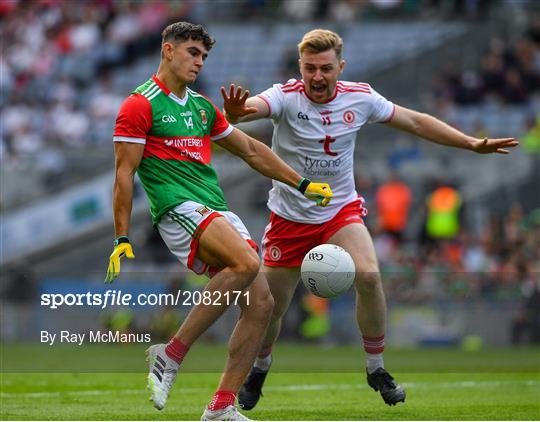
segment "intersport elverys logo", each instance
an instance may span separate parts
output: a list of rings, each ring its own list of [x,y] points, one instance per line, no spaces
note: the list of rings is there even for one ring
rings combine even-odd
[[[170,147],[179,148],[194,148],[199,149],[204,147],[204,143],[203,139],[196,137],[187,137],[189,138],[171,139],[164,139],[163,142],[166,146]]]

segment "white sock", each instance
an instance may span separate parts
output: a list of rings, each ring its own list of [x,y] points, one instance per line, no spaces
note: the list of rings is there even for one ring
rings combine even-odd
[[[268,371],[271,365],[272,360],[271,355],[269,355],[263,358],[258,357],[255,359],[254,366],[263,371]]]
[[[366,364],[367,370],[369,374],[373,373],[376,369],[380,368],[384,368],[383,353],[376,354],[372,354],[366,353]]]

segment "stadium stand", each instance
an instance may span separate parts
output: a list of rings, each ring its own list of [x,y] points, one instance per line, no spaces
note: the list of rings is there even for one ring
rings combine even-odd
[[[114,120],[120,102],[137,83],[144,80],[155,70],[159,57],[155,53],[164,23],[182,18],[208,22],[209,30],[218,40],[197,87],[220,104],[219,86],[237,81],[257,93],[275,82],[294,77],[295,48],[299,35],[316,25],[338,29],[345,39],[346,79],[367,80],[379,72],[391,72],[397,66],[414,64],[427,54],[438,55],[438,50],[475,30],[475,19],[482,15],[478,10],[379,10],[374,6],[349,10],[344,2],[322,2],[318,9],[300,11],[284,4],[299,2],[238,2],[239,6],[216,19],[216,11],[195,2],[180,2],[180,8],[164,2],[153,2],[151,8],[142,3],[72,1],[67,3],[37,2],[35,8],[24,2],[3,2],[0,9],[0,35],[6,46],[0,54],[2,77],[0,83],[0,158],[2,181],[0,208],[4,217],[31,210],[46,197],[53,200],[73,190],[85,192],[87,181],[109,174],[113,166],[110,142]],[[461,151],[449,151],[393,135],[373,135],[368,130],[358,149],[359,182],[366,197],[374,197],[376,189],[387,179],[391,169],[400,172],[414,193],[413,211],[424,209],[428,178],[442,174],[456,184],[465,201],[465,219],[461,234],[453,240],[422,246],[419,233],[424,222],[422,212],[413,212],[402,243],[396,244],[378,231],[374,218],[369,220],[386,280],[391,304],[455,304],[480,300],[513,302],[528,295],[539,272],[540,228],[537,182],[529,180],[538,172],[538,150],[513,152],[512,160],[497,158],[479,161],[477,156]],[[496,136],[521,136],[533,130],[540,108],[538,76],[540,72],[540,21],[531,13],[529,26],[523,25],[518,38],[497,36],[487,43],[486,52],[469,61],[464,69],[442,62],[430,72],[443,75],[435,82],[431,95],[425,96],[416,85],[404,86],[400,97],[414,98],[410,103],[437,115],[466,132]],[[218,156],[218,166],[228,198],[258,240],[264,224],[264,205],[254,200],[246,201],[245,192],[260,192],[269,185],[256,176],[245,178],[245,170]],[[102,240],[90,243],[84,257],[75,250],[67,252],[70,262],[93,266],[89,276],[96,280],[103,275],[96,270],[104,263],[103,249],[111,243],[103,228],[111,225],[111,215],[96,216]],[[174,258],[167,253],[157,260],[158,253],[146,255],[138,249],[137,262],[126,265],[133,270],[176,269]],[[142,223],[147,215],[140,214],[135,227],[135,242],[152,238],[148,224]],[[67,257],[53,259],[40,268],[61,268]],[[36,276],[31,284],[28,291],[37,291],[41,278]],[[260,24],[245,24],[246,16],[261,20]],[[312,20],[320,17],[334,16],[330,23]],[[447,21],[441,19],[446,13],[459,19]],[[158,284],[168,283],[166,276],[162,274]],[[504,184],[499,181],[501,173],[509,178]],[[385,92],[385,83],[376,89]],[[520,194],[526,184],[528,194]],[[19,260],[13,268],[25,265]]]
[[[162,2],[152,9],[142,4],[119,4],[71,2],[65,6],[43,3],[35,9],[22,2],[9,11],[3,11],[2,36],[8,46],[2,54],[3,75],[1,111],[2,127],[0,141],[3,167],[14,176],[7,178],[1,203],[3,210],[12,208],[87,179],[104,171],[111,166],[109,143],[116,112],[122,100],[138,81],[144,80],[154,72],[159,59],[155,54],[155,46],[159,44],[159,30],[170,20],[189,16],[190,7],[179,9]],[[219,41],[207,63],[203,78],[195,88],[203,91],[219,104],[219,86],[234,81],[244,81],[254,92],[263,90],[279,77],[282,54],[297,43],[297,35],[311,26],[307,23],[295,27],[290,22],[266,27],[257,24],[233,25],[208,25],[211,32]],[[434,47],[463,31],[463,24],[434,22],[365,24],[360,27],[350,24],[342,28],[346,44],[355,46],[346,77],[376,69],[384,68]],[[239,44],[243,48],[238,55]]]

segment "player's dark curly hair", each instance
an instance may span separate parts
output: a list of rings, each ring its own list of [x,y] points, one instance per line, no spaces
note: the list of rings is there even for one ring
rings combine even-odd
[[[169,25],[162,31],[162,44],[166,42],[183,42],[191,39],[197,41],[201,41],[209,52],[215,43],[215,39],[211,37],[205,28],[201,25],[183,21],[179,21]]]

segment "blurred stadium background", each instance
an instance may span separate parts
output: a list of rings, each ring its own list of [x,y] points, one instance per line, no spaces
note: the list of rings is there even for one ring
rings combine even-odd
[[[203,92],[221,106],[219,87],[234,82],[256,92],[298,75],[296,45],[305,31],[318,26],[337,30],[344,37],[347,66],[343,79],[368,82],[394,103],[431,113],[470,134],[520,138],[522,144],[508,156],[479,156],[469,152],[439,147],[373,124],[362,130],[356,152],[357,188],[367,199],[370,213],[367,222],[376,243],[389,304],[388,346],[397,347],[461,346],[467,349],[540,343],[540,3],[534,0],[394,0],[336,1],[270,0],[142,2],[114,1],[0,0],[1,56],[0,106],[1,214],[1,340],[4,345],[39,340],[39,330],[115,328],[127,332],[152,332],[152,342],[168,337],[188,310],[184,307],[144,307],[124,309],[68,308],[52,311],[39,305],[39,294],[100,291],[113,238],[111,191],[113,176],[112,132],[118,107],[131,90],[157,70],[161,29],[172,21],[187,20],[205,24],[217,42],[194,89]],[[204,280],[185,273],[152,229],[143,190],[136,190],[130,235],[137,259],[124,264],[121,278],[112,286],[125,292],[163,292],[200,288]],[[300,288],[285,321],[281,341],[309,342],[326,346],[360,344],[354,319],[353,292],[329,302],[318,300]],[[231,209],[240,215],[258,242],[267,220],[265,202],[270,183],[233,157],[216,149],[214,160]],[[207,343],[226,341],[235,319],[234,309],[203,338]],[[432,222],[438,199],[450,193],[455,202],[445,211],[453,223],[441,226]],[[243,126],[249,133],[269,144],[272,124],[265,122]],[[408,215],[405,224],[395,219],[394,207]]]

